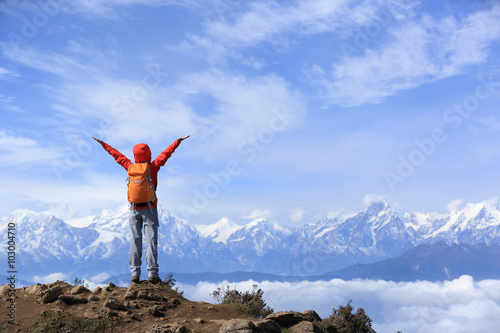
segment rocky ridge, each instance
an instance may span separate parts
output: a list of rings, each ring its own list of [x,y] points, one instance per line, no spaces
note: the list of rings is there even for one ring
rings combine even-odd
[[[17,289],[15,293],[15,323],[9,323],[9,309],[5,306],[0,307],[0,331],[8,333],[13,332],[84,332],[179,333],[278,333],[285,329],[290,333],[311,332],[330,332],[327,321],[320,318],[317,313],[311,310],[302,313],[294,311],[273,313],[264,319],[250,318],[239,305],[233,304],[212,304],[204,302],[193,302],[187,299],[164,283],[153,284],[146,281],[131,284],[128,288],[117,286],[110,282],[106,287],[98,287],[92,291],[83,286],[73,286],[66,282],[58,281],[50,284],[38,284]],[[0,287],[0,301],[5,304],[10,303],[12,298],[11,287],[7,284]]]

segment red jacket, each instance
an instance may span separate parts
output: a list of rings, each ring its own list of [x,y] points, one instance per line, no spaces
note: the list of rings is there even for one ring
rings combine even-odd
[[[138,144],[133,147],[134,159],[135,163],[144,162],[148,162],[150,167],[151,179],[156,190],[157,184],[157,174],[159,170],[166,162],[179,145],[180,143],[176,140],[166,149],[152,162],[151,161],[151,153],[150,149],[148,145],[143,143]],[[109,154],[113,156],[117,163],[118,163],[127,170],[132,163],[128,158],[117,150],[105,143],[103,143],[102,146]]]

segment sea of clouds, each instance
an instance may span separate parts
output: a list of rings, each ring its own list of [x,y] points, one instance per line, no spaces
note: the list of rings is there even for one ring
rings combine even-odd
[[[406,333],[440,333],[444,332],[465,333],[475,332],[488,333],[497,333],[500,326],[500,280],[491,280],[475,281],[469,276],[463,276],[452,281],[436,282],[421,281],[415,282],[396,282],[380,280],[355,280],[347,281],[335,279],[329,281],[273,282],[266,281],[259,283],[252,281],[233,283],[226,281],[218,284],[214,283],[201,282],[196,285],[178,284],[179,289],[185,291],[184,296],[194,301],[216,302],[208,295],[222,285],[227,285],[240,291],[253,290],[252,285],[257,284],[264,292],[263,296],[266,303],[276,311],[294,310],[299,311],[314,309],[323,319],[332,314],[332,308],[352,300],[352,305],[356,308],[362,307],[373,322],[372,327],[379,333],[395,333],[399,331]]]
[[[472,277],[465,275],[455,280],[439,282],[420,281],[414,282],[397,282],[381,280],[367,280],[357,279],[348,281],[335,279],[329,281],[269,282],[256,282],[251,280],[237,283],[226,281],[218,283],[201,282],[195,285],[177,283],[176,287],[183,291],[185,297],[193,301],[216,302],[209,295],[220,286],[228,286],[243,292],[252,290],[254,285],[263,290],[266,303],[276,311],[296,310],[294,311],[314,310],[323,318],[330,316],[334,307],[347,304],[350,300],[355,308],[363,308],[368,316],[373,320],[373,327],[377,333],[395,333],[399,331],[406,333],[440,333],[444,332],[465,333],[477,332],[486,333],[497,333],[500,326],[500,280],[490,280],[474,281]],[[35,282],[46,283],[62,280],[69,281],[69,276],[62,273],[55,273],[45,277],[34,276]],[[102,284],[93,281],[98,281],[105,276],[98,276],[84,280],[91,290]],[[122,280],[118,285],[126,287],[130,282]]]

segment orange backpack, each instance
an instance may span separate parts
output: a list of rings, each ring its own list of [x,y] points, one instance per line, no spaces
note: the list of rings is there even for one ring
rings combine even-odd
[[[128,168],[128,201],[133,204],[147,203],[154,202],[156,198],[155,188],[152,182],[149,167],[149,163],[139,163],[135,164],[131,164]]]

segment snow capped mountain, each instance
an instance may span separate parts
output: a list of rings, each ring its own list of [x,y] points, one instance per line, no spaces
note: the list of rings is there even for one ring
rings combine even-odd
[[[231,234],[227,241],[228,246],[234,251],[238,253],[247,251],[251,248],[257,256],[261,257],[268,251],[278,247],[282,244],[282,240],[286,238],[291,234],[291,230],[281,226],[275,222],[272,222],[266,219],[257,219],[248,224]]]
[[[99,214],[101,210],[81,203],[81,204],[77,205],[73,204],[63,204],[53,207],[45,212],[49,214],[57,217],[72,225],[69,221],[74,220],[85,218]]]
[[[460,210],[456,210],[442,214],[434,213],[408,213],[404,215],[405,225],[409,228],[415,230],[416,239],[416,243],[427,243],[442,240],[452,243],[457,243],[461,242],[473,244],[480,243],[484,243],[488,244],[500,242],[500,205],[498,201],[494,200],[489,200],[483,202],[474,204],[470,203]]]
[[[335,270],[357,263],[369,263],[400,255],[420,243],[430,244],[440,240],[449,243],[485,244],[500,243],[500,206],[496,199],[475,204],[467,204],[461,209],[443,213],[407,213],[402,218],[384,201],[373,202],[366,210],[348,216],[326,219],[297,228],[288,228],[266,219],[255,220],[242,227],[225,217],[211,225],[194,227],[184,220],[178,218],[162,207],[158,208],[160,225],[159,232],[159,258],[161,271],[192,272],[227,272],[241,270],[248,270],[279,274],[302,275],[313,275]],[[7,222],[15,222],[19,264],[25,274],[48,274],[61,271],[78,276],[96,275],[104,272],[114,275],[128,273],[129,231],[128,218],[130,210],[125,204],[117,209],[99,211],[86,216],[73,212],[73,217],[65,221],[47,212],[37,213],[27,210],[17,210],[7,217],[3,217],[0,232],[6,234]],[[2,251],[0,258],[6,257],[6,251]]]
[[[296,256],[299,267],[294,269],[294,274],[300,273],[305,274],[315,274],[319,271],[336,270],[357,263],[365,263],[372,262],[400,254],[413,246],[413,235],[405,226],[403,222],[386,202],[380,201],[371,204],[367,209],[356,214],[346,217],[337,217],[333,219],[326,219],[314,224],[308,224],[298,229],[295,233],[294,238],[290,245],[291,252]]]
[[[243,226],[238,225],[226,217],[224,217],[214,224],[210,225],[199,225],[195,226],[201,235],[214,241],[218,243],[227,243],[228,238],[235,232],[243,227]]]
[[[98,233],[94,230],[86,228],[79,228],[71,227],[63,221],[53,216],[46,213],[35,213],[29,210],[16,210],[7,218],[7,222],[14,222],[16,226],[15,229],[17,249],[16,257],[17,265],[23,267],[23,272],[36,272],[41,265],[44,267],[55,267],[71,263],[76,258],[81,258],[86,248],[98,237]],[[0,230],[2,234],[7,235],[8,224],[4,223]],[[6,255],[5,251],[2,255]]]

